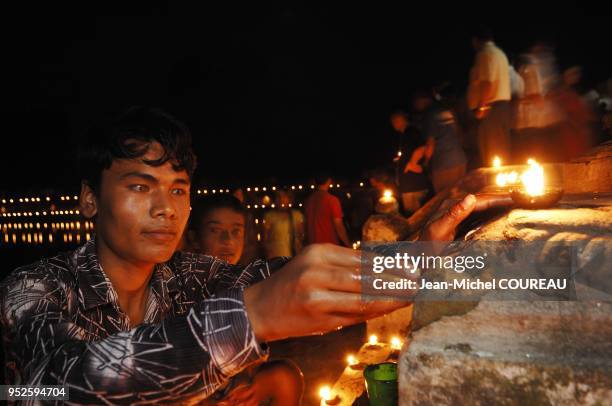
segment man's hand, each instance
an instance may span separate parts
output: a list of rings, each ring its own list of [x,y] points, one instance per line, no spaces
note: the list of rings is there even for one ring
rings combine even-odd
[[[363,321],[392,311],[410,304],[407,300],[395,301],[386,299],[362,301],[360,264],[362,252],[329,244],[316,244],[308,246],[281,269],[269,278],[244,290],[244,299],[250,321],[258,341],[271,341],[289,337],[321,333]]]
[[[424,227],[420,240],[425,241],[453,241],[457,226],[474,211],[479,211],[494,207],[507,206],[512,204],[512,199],[508,196],[477,196],[469,194],[459,202],[453,205],[446,213],[436,220]]]

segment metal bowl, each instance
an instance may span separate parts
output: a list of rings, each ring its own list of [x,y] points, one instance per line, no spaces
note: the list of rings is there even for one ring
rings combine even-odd
[[[513,189],[511,192],[511,198],[518,207],[526,209],[543,209],[552,207],[561,199],[564,193],[563,189],[559,188],[547,188],[542,195],[535,196],[531,196],[521,189]]]

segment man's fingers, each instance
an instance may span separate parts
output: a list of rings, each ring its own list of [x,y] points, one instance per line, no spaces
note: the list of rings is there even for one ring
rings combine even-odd
[[[513,204],[513,202],[510,196],[505,196],[483,195],[478,195],[477,198],[476,205],[473,211],[481,211],[496,207],[502,207],[509,206]]]
[[[344,292],[357,293],[361,293],[361,272],[358,266],[347,267],[335,266],[328,266],[317,273],[317,277],[320,278],[319,285],[328,289],[328,290]]]
[[[319,311],[329,314],[354,318],[361,318],[361,320],[365,320],[375,316],[375,315],[387,313],[410,304],[408,300],[393,300],[386,298],[370,298],[366,300],[363,295],[356,293],[341,292],[319,291],[312,295],[313,303]]]
[[[361,260],[361,252],[356,250],[331,244],[319,244],[307,247],[307,255],[311,255],[316,257],[327,264],[341,266],[360,266]]]
[[[470,193],[459,202],[455,204],[440,218],[429,225],[430,230],[435,230],[434,236],[448,236],[452,235],[457,226],[475,209],[477,198]]]

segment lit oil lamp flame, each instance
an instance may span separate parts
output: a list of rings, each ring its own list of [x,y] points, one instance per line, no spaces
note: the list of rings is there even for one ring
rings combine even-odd
[[[372,335],[369,337],[368,344],[373,346],[378,344],[378,337],[376,335]]]
[[[385,190],[383,194],[383,197],[387,199],[390,199],[392,197],[392,193],[391,190]]]
[[[349,366],[353,366],[359,364],[359,363],[358,359],[354,356],[352,355],[348,355],[347,360],[348,367]]]
[[[332,399],[332,392],[330,387],[326,385],[327,386],[322,386],[319,391],[319,395],[323,401],[327,401]]]
[[[402,341],[397,337],[392,337],[391,342],[391,348],[394,350],[401,350],[402,346]]]
[[[539,196],[543,195],[544,191],[544,171],[542,166],[537,163],[533,158],[528,160],[529,167],[521,176],[521,180],[524,186],[526,193],[531,196]]]
[[[509,184],[513,184],[517,182],[518,178],[518,173],[515,171],[511,171],[513,172],[505,173],[505,172],[497,174],[496,179],[496,184],[499,186],[505,186]]]
[[[495,156],[493,160],[493,167],[496,168],[500,168],[501,166],[501,158],[497,156]]]

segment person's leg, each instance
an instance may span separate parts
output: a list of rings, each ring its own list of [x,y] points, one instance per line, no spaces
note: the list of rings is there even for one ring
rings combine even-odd
[[[303,374],[297,365],[291,361],[287,360],[276,360],[262,364],[257,370],[253,378],[253,386],[255,390],[256,397],[259,402],[265,402],[270,401],[272,405],[288,405],[286,406],[300,405],[302,399],[304,387]]]
[[[478,130],[479,148],[483,166],[491,166],[494,156],[499,156],[503,161],[508,162],[510,158],[510,110],[509,103],[500,102],[492,105],[491,109],[487,115],[479,124]]]

